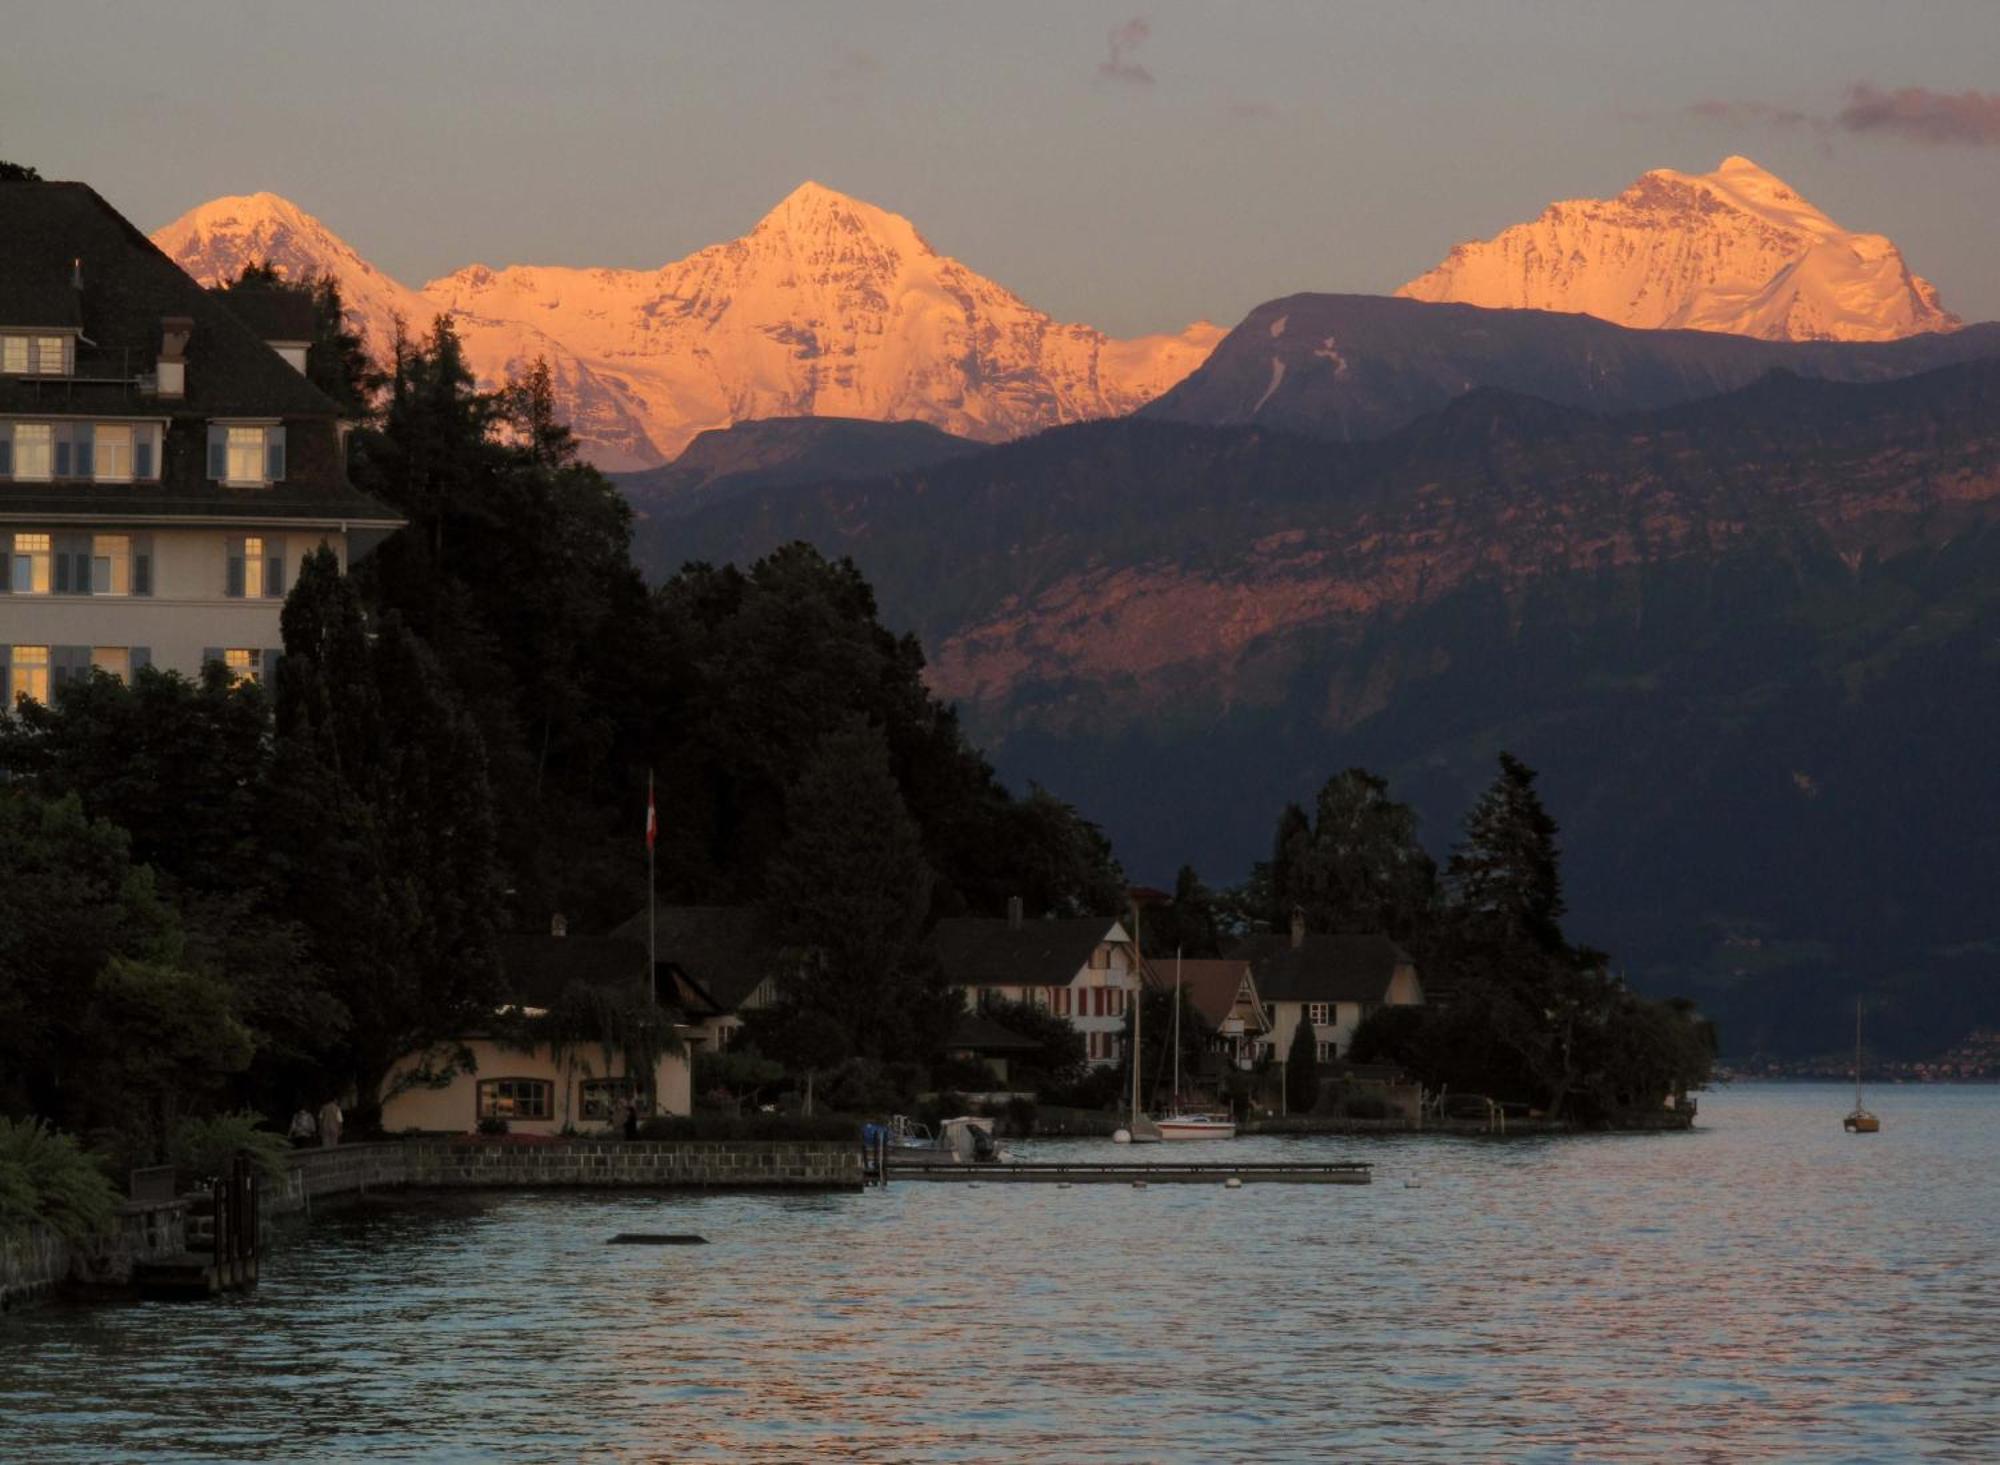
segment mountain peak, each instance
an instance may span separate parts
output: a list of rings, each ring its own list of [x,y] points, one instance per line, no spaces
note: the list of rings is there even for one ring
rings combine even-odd
[[[820,237],[835,235],[862,235],[892,246],[915,247],[920,253],[933,253],[908,218],[809,179],[800,184],[766,214],[753,229],[751,237],[781,235]]]
[[[1701,329],[1776,339],[1888,340],[1962,324],[1942,308],[1935,288],[1913,273],[1888,238],[1846,230],[1762,165],[1732,154],[1707,175],[1652,169],[1615,197],[1553,203],[1537,218],[1486,240],[1459,244],[1437,267],[1402,286],[1396,294],[1427,301],[1585,313],[1629,327]]]

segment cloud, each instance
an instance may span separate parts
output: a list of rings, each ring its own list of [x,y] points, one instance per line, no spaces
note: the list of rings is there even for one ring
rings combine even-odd
[[[1100,80],[1150,87],[1154,82],[1153,74],[1136,58],[1136,52],[1150,36],[1150,23],[1144,16],[1137,16],[1111,29],[1108,35],[1108,53],[1106,59],[1099,63],[1096,74]]]
[[[1848,88],[1846,103],[1836,115],[1828,116],[1763,101],[1713,98],[1697,101],[1684,109],[1685,114],[1734,128],[1757,126],[1773,129],[1811,132],[1824,142],[1837,132],[1884,135],[1926,144],[2000,145],[2000,93],[1969,91],[1950,95],[1918,86],[1889,90],[1864,81]]]
[[[1690,105],[1686,110],[1690,115],[1731,126],[1761,125],[1784,129],[1801,128],[1822,131],[1828,126],[1826,119],[1795,109],[1762,102],[1720,99],[1706,99]]]
[[[1227,113],[1233,120],[1267,120],[1280,116],[1280,108],[1266,100],[1234,101],[1227,106]]]
[[[1975,145],[2000,145],[2000,94],[1969,90],[1955,94],[1936,92],[1924,87],[1905,87],[1891,92],[1861,81],[1850,88],[1847,102],[1836,118],[1842,128],[1855,133],[1883,133],[1922,143],[1961,143]]]

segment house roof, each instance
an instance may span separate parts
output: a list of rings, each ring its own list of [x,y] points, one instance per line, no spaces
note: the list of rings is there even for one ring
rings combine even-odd
[[[1003,918],[958,917],[939,921],[934,939],[947,980],[955,986],[982,987],[1066,986],[1086,967],[1095,948],[1120,927],[1111,917],[1086,917],[1051,920],[1025,920],[1016,928]]]
[[[1307,934],[1296,948],[1288,932],[1247,936],[1231,950],[1231,957],[1249,961],[1261,995],[1266,1002],[1382,1002],[1398,965],[1410,964],[1411,958],[1386,934]]]
[[[1180,982],[1193,1008],[1211,1028],[1218,1027],[1231,1013],[1245,978],[1251,975],[1251,963],[1245,959],[1233,957],[1218,959],[1183,959],[1179,964]],[[1175,985],[1176,963],[1172,957],[1147,961],[1147,979],[1150,986],[1170,992]]]
[[[1039,1050],[1040,1044],[1024,1037],[984,1013],[968,1011],[960,1014],[946,1045],[947,1049],[999,1054]]]
[[[722,1013],[734,1013],[769,975],[778,948],[761,913],[752,906],[676,906],[657,908],[657,954],[662,965],[672,965],[692,979]],[[643,910],[614,930],[612,936],[635,942],[643,953],[648,939],[648,914]]]
[[[504,935],[497,940],[506,1000],[517,1005],[547,1008],[569,987],[576,983],[604,986],[644,983],[646,975],[646,947],[642,944],[612,936],[557,936],[545,935]]]
[[[83,331],[73,378],[0,377],[0,412],[58,416],[136,413],[230,417],[338,417],[339,408],[278,355],[218,295],[201,287],[90,187],[74,182],[3,182],[0,193],[0,326],[69,325]],[[187,344],[186,398],[166,403],[139,391],[135,378],[156,367],[166,317],[186,317],[194,324]],[[72,267],[81,269],[82,291],[72,285]]]
[[[316,312],[312,296],[300,289],[259,287],[254,285],[211,291],[264,342],[310,342],[315,334]]]

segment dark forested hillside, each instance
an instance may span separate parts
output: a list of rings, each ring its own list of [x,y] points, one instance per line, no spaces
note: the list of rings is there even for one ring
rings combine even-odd
[[[743,558],[795,537],[853,556],[879,588],[887,621],[916,630],[932,653],[932,678],[1009,775],[1059,785],[1110,832],[1134,874],[1164,881],[1184,859],[1228,880],[1265,855],[1273,812],[1350,763],[1377,768],[1424,812],[1437,850],[1502,745],[1543,771],[1550,804],[1565,817],[1576,932],[1615,953],[1642,985],[1698,990],[1723,1014],[1730,1048],[1794,1050],[1837,1039],[1842,991],[1909,986],[1879,1031],[1885,1045],[1918,1047],[1993,1006],[2000,939],[1988,875],[2000,853],[2000,772],[1985,751],[2000,704],[2000,364],[1982,362],[1865,386],[1773,375],[1722,398],[1611,418],[1498,392],[1475,392],[1385,440],[1343,445],[1248,429],[1137,421],[1084,425],[892,480],[753,494],[680,525],[674,558]]]

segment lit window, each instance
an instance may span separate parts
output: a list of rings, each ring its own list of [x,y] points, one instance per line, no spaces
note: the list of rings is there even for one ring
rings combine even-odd
[[[539,1119],[544,1120],[552,1117],[552,1084],[548,1081],[532,1079],[497,1079],[480,1081],[478,1085],[477,1118]]]
[[[243,542],[243,559],[244,595],[250,598],[261,598],[265,593],[266,562],[264,555],[264,541],[259,537],[246,537]]]
[[[223,656],[224,664],[231,674],[232,680],[241,681],[259,681],[262,675],[261,650],[257,649],[234,648],[225,650]]]
[[[51,590],[52,548],[50,535],[19,533],[12,536],[13,549],[9,583],[13,593],[48,594]]]
[[[579,1114],[584,1120],[609,1121],[622,1119],[627,1101],[635,1102],[642,1114],[650,1112],[650,1105],[638,1081],[633,1078],[591,1079],[580,1082]]]
[[[130,682],[130,648],[120,647],[96,647],[92,649],[91,663],[93,668],[118,677],[122,681]]]
[[[227,480],[232,483],[264,483],[266,470],[265,433],[261,427],[232,427],[227,428]]]
[[[45,704],[49,700],[50,648],[46,646],[12,646],[10,655],[11,667],[10,694],[16,699],[26,697]]]
[[[127,595],[131,593],[132,550],[130,537],[123,535],[97,535],[93,537],[91,586],[94,593],[102,595]]]
[[[0,371],[11,374],[24,374],[27,370],[29,340],[19,335],[0,338]]]
[[[64,338],[59,336],[35,337],[35,372],[44,375],[62,375],[66,373]]]
[[[51,477],[53,452],[53,427],[46,423],[16,423],[13,432],[13,477],[18,480],[45,480]]]
[[[94,431],[94,477],[100,481],[130,481],[133,477],[133,457],[134,429],[129,425],[107,425],[97,425]]]

